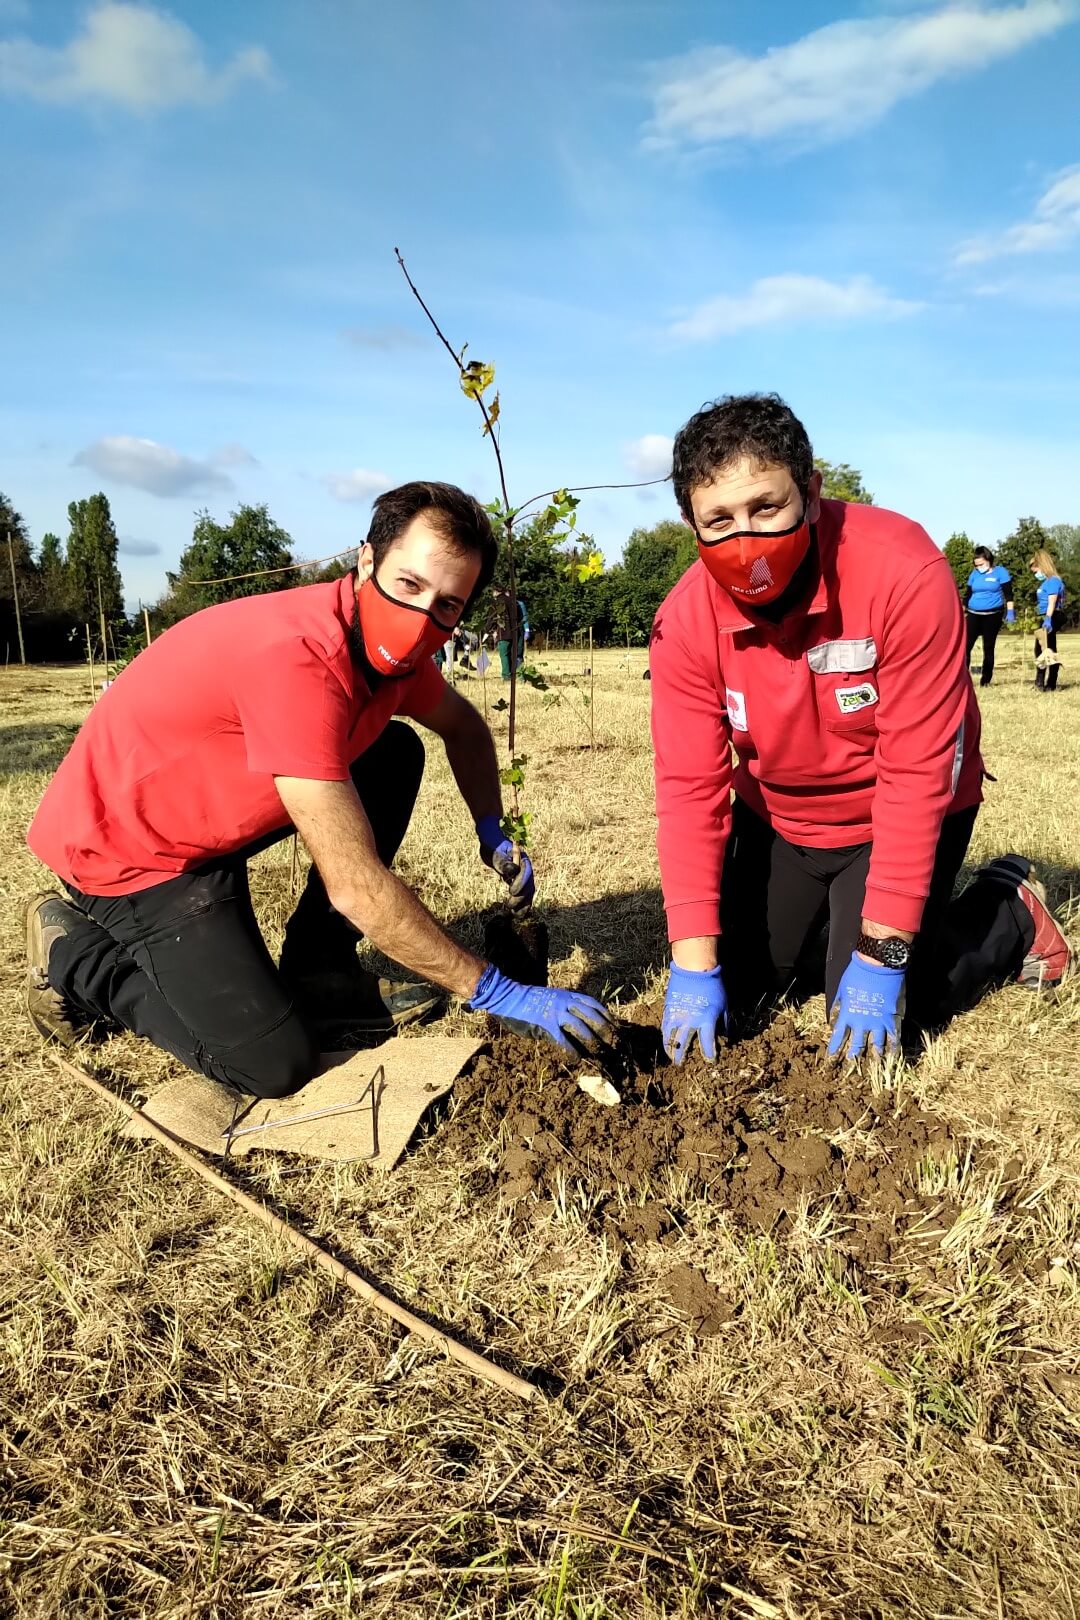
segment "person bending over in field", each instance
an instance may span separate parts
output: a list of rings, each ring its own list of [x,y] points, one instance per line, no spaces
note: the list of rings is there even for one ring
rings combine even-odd
[[[501,831],[499,774],[491,734],[475,708],[443,682],[432,657],[492,577],[497,546],[487,516],[473,498],[454,486],[414,481],[379,497],[356,570],[337,581],[244,598],[201,611],[173,627],[140,654],[96,704],[46,792],[27,836],[32,851],[60,877],[68,896],[35,895],[27,912],[28,1010],[39,1033],[68,1043],[95,1022],[130,1029],[204,1074],[262,1096],[284,1096],[304,1085],[316,1070],[320,1017],[383,1033],[438,999],[416,984],[386,1002],[373,975],[361,973],[355,947],[360,933],[401,965],[477,1008],[531,1027],[563,1046],[592,1046],[613,1034],[604,1006],[585,995],[520,985],[455,943],[389,868],[407,828],[425,767],[422,741],[394,715],[410,716],[441,738],[462,797],[475,822],[482,858],[509,885],[512,907],[526,909],[534,896],[534,872]],[[248,886],[247,859],[296,830],[314,861],[275,967],[256,923]]]
[[[665,1048],[680,1062],[695,1035],[709,1057],[729,1012],[742,1017],[789,988],[804,955],[827,917],[826,1003],[834,1023],[829,1052],[881,1050],[898,1042],[907,989],[915,1017],[933,997],[932,962],[921,941],[933,935],[965,856],[981,799],[980,717],[966,665],[964,625],[953,576],[943,555],[918,524],[894,512],[823,498],[806,429],[777,395],[725,397],[697,412],[675,437],[672,481],[682,514],[697,536],[699,558],[669,594],[655,619],[650,656],[660,863],[673,957],[664,1015]]]

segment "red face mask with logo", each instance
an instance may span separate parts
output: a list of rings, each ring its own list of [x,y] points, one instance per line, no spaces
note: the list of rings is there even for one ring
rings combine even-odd
[[[437,620],[430,611],[388,596],[373,574],[360,587],[357,596],[360,629],[366,656],[374,672],[384,678],[402,678],[411,674],[446,641],[456,627],[458,618],[447,624]]]
[[[710,575],[737,603],[751,608],[772,602],[785,590],[807,553],[812,535],[805,513],[798,523],[782,531],[742,531],[714,540],[705,540],[698,536],[699,555]]]

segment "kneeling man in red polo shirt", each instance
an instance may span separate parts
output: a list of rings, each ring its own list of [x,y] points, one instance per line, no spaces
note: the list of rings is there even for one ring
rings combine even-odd
[[[823,498],[805,427],[776,395],[727,397],[695,414],[674,440],[673,481],[680,510],[697,535],[699,557],[664,601],[655,620],[650,656],[661,875],[673,957],[663,1022],[666,1051],[680,1063],[695,1036],[709,1058],[729,1014],[742,1019],[789,989],[806,954],[827,922],[826,996],[834,1026],[829,1052],[882,1051],[897,1044],[908,990],[914,1015],[934,1001],[931,941],[965,855],[981,798],[980,718],[967,668],[960,602],[945,558],[919,525],[893,512]]]
[[[144,1036],[198,1071],[261,1096],[285,1096],[307,1083],[318,1061],[317,1015],[335,991],[346,1024],[388,1032],[395,1022],[371,975],[361,975],[355,951],[358,932],[403,966],[479,1009],[530,1027],[565,1047],[594,1045],[613,1035],[604,1007],[582,994],[520,985],[455,943],[389,867],[407,828],[423,772],[424,745],[395,715],[411,716],[439,736],[478,834],[481,858],[510,886],[511,906],[528,907],[533,896],[533,869],[500,830],[501,800],[496,754],[488,726],[469,702],[442,681],[432,657],[492,576],[497,548],[487,515],[474,499],[452,485],[416,481],[380,496],[354,572],[337,581],[245,598],[204,610],[175,625],[138,656],[96,704],[47,790],[27,837],[32,851],[59,876],[69,896],[38,895],[27,908],[28,1009],[40,1034],[69,1042],[92,1024],[119,1026]],[[314,861],[305,890],[286,928],[280,967],[274,965],[257,925],[248,887],[247,858],[296,830]]]

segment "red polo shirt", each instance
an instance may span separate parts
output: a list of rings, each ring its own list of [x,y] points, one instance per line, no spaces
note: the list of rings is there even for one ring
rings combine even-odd
[[[731,821],[731,788],[790,843],[826,848],[872,842],[863,914],[882,925],[915,932],[927,897],[941,821],[947,812],[981,801],[980,715],[967,669],[961,607],[949,565],[922,527],[896,513],[866,506],[824,500],[816,533],[822,573],[811,603],[774,626],[747,616],[697,561],[663,602],[654,625],[650,654],[660,866],[671,940],[718,934],[721,872]]]
[[[372,694],[349,654],[355,587],[352,575],[340,580],[245,598],[198,612],[163,633],[125,669],[95,705],[47,789],[27,836],[30,848],[57,875],[85,893],[102,896],[138,892],[289,825],[274,776],[345,782],[355,761],[398,713],[419,717],[432,713],[444,693],[443,679],[430,659],[409,678],[382,682]]]

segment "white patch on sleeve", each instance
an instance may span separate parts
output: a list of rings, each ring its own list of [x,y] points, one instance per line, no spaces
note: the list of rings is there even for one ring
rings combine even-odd
[[[726,687],[725,692],[725,704],[730,724],[733,730],[744,732],[749,731],[746,716],[745,695]]]
[[[878,691],[871,682],[867,681],[857,685],[836,687],[834,691],[838,707],[842,715],[853,713],[876,704],[879,700]]]
[[[956,739],[951,776],[951,791],[954,795],[958,786],[964,759],[965,720],[961,720]]]

